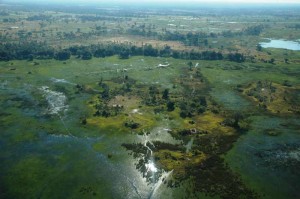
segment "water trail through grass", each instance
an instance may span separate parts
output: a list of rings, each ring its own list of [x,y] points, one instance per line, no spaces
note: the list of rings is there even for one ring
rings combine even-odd
[[[157,192],[163,183],[163,182],[167,180],[172,173],[174,171],[172,170],[168,172],[164,172],[159,180],[155,185],[151,192],[150,193],[149,197],[147,198],[152,199],[157,197],[155,197],[157,194]],[[157,198],[160,198],[158,195]]]
[[[66,131],[70,136],[71,134],[64,121],[60,114],[58,114],[59,117],[61,122],[62,122],[63,125]]]
[[[149,137],[145,131],[143,131],[144,133],[142,138],[143,140],[144,145],[150,153],[150,156],[148,160],[146,161],[145,166],[147,170],[146,172],[148,173],[148,172],[152,173],[152,177],[154,181],[154,182],[157,181],[153,178],[155,178],[155,173],[160,172],[158,168],[156,167],[155,162],[153,155],[153,151],[147,144],[149,143],[154,149],[155,147],[155,146],[153,142],[149,139]],[[172,174],[173,170],[172,170],[168,172],[162,171],[161,175],[156,183],[153,184],[153,187],[150,192],[148,199],[156,198],[160,198],[161,197],[157,196],[157,193],[161,186],[169,177]],[[147,156],[146,154],[145,159]]]
[[[49,106],[47,112],[48,114],[53,115],[57,115],[59,118],[68,134],[70,134],[70,132],[65,123],[61,115],[61,113],[67,111],[68,109],[68,105],[66,105],[67,97],[62,92],[58,92],[50,90],[49,87],[45,86],[39,89],[42,91],[47,101]]]
[[[136,187],[138,186],[136,186],[134,181],[130,180],[131,179],[126,176],[127,181],[130,183],[136,193],[139,197],[141,199],[143,198],[139,192],[138,188]]]
[[[149,150],[147,151],[151,151],[150,152],[151,157],[153,152],[151,149],[147,144],[148,143],[149,143],[154,147],[155,147],[153,143],[152,143],[150,139],[149,141],[149,138],[146,132],[143,130],[144,134],[143,136],[144,140],[144,146]]]
[[[186,153],[188,153],[191,149],[193,144],[194,138],[190,138],[192,139],[187,143],[186,148]]]
[[[58,79],[53,77],[49,79],[51,80],[51,81],[55,83],[63,83],[72,85],[76,85],[76,84],[71,82],[64,79]]]

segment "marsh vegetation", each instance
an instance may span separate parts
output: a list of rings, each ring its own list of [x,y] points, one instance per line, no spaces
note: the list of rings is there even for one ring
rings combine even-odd
[[[192,8],[126,7],[60,6],[51,4],[46,7],[27,4],[0,4],[0,19],[0,178],[0,198],[226,198],[299,198],[300,134],[299,130],[300,98],[300,49],[270,48],[263,43],[268,37],[279,41],[288,40],[299,46],[300,35],[299,31],[300,7],[251,7],[232,8],[196,7]]]

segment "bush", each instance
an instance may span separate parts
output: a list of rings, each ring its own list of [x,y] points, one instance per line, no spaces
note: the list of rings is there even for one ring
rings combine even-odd
[[[125,124],[125,128],[126,127],[133,129],[137,129],[140,125],[140,124],[135,122],[131,120],[132,121],[125,122],[124,126]]]
[[[171,101],[168,101],[167,104],[167,110],[170,111],[170,112],[175,110],[175,103]]]
[[[62,61],[64,61],[70,59],[71,53],[68,51],[62,51],[55,54],[55,59]]]

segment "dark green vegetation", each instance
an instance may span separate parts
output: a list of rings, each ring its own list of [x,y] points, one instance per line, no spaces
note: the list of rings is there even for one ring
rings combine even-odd
[[[0,198],[226,198],[299,198],[299,178],[300,148],[299,144],[300,52],[281,49],[262,48],[258,43],[267,38],[299,40],[299,8],[255,8],[238,11],[232,8],[217,10],[211,8],[186,10],[130,8],[116,10],[112,8],[70,7],[8,6],[0,5],[2,9],[0,13],[0,41]]]

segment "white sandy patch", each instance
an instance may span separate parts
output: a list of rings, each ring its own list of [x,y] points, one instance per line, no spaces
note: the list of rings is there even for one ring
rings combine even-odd
[[[68,109],[68,105],[66,105],[67,97],[63,94],[65,93],[60,92],[56,92],[48,89],[50,88],[46,86],[43,86],[43,87],[39,89],[43,92],[44,96],[45,97],[47,101],[49,106],[48,109],[48,113],[52,115],[57,114],[58,114],[63,111],[65,111]]]

